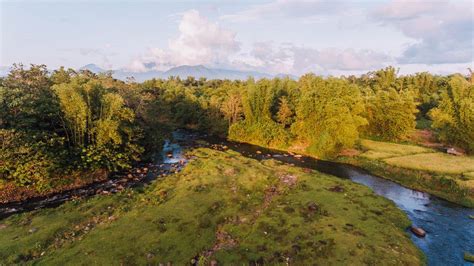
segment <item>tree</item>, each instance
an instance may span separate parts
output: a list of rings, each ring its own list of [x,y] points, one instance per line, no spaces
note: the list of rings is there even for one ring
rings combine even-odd
[[[18,65],[14,64],[9,74],[0,85],[0,126],[4,128],[23,130],[38,130],[51,131],[58,127],[58,122],[57,118],[58,110],[58,104],[54,95],[50,88],[51,83],[48,76],[48,72],[45,65],[31,65],[29,69],[25,69],[21,64]]]
[[[414,100],[413,93],[409,91],[405,92],[406,91],[397,92],[394,88],[387,90],[378,91],[371,95],[367,96],[367,102],[366,117],[368,120],[368,125],[366,129],[366,133],[371,136],[375,136],[387,140],[398,140],[406,137],[415,130],[416,122],[417,104]]]
[[[315,155],[322,157],[329,157],[334,155],[339,151],[344,148],[352,147],[359,136],[359,128],[367,123],[362,114],[364,107],[359,90],[356,85],[350,84],[347,80],[332,78],[325,80],[319,77],[312,75],[304,75],[299,81],[302,92],[296,108],[296,121],[292,126],[292,132],[296,135],[298,140],[308,145],[307,151]]]
[[[287,97],[284,96],[280,98],[280,101],[277,116],[277,121],[282,125],[285,127],[290,126],[293,121],[293,115],[294,115],[293,111],[290,107]]]
[[[65,83],[52,86],[59,99],[62,115],[62,125],[66,129],[68,145],[72,150],[81,153],[81,167],[90,168],[98,168],[105,167],[110,170],[129,167],[130,161],[138,159],[141,149],[136,143],[136,135],[133,129],[134,114],[132,110],[126,107],[121,96],[106,89],[97,80],[82,76],[78,76],[71,79],[70,83]]]
[[[229,124],[229,126],[235,123],[240,120],[243,114],[242,101],[240,94],[237,92],[232,92],[226,97],[228,98],[224,101],[220,110],[222,111]]]
[[[469,152],[474,152],[474,85],[460,75],[454,75],[449,81],[448,86],[441,96],[440,104],[429,113],[433,121],[432,127],[438,131],[439,138],[443,141],[449,142],[464,148]]]

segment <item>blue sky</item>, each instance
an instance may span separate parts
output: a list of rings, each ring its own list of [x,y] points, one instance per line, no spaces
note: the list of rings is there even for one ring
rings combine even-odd
[[[326,75],[353,74],[362,73],[389,65],[399,67],[402,73],[429,71],[439,73],[466,72],[466,67],[473,67],[473,3],[469,1],[423,1],[419,0],[381,1],[278,0],[274,1],[57,1],[0,1],[0,65],[7,66],[15,62],[45,64],[50,68],[62,66],[77,68],[92,62],[106,69],[124,68],[135,71],[160,70],[183,64],[193,65],[202,64],[213,67],[253,70],[271,73],[289,73],[297,75],[308,72]]]

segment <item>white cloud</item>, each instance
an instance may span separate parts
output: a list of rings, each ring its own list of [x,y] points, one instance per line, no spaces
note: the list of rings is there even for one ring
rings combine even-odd
[[[464,63],[473,61],[473,43],[474,23],[472,11],[472,2],[429,1],[415,0],[399,0],[390,2],[378,8],[372,13],[372,17],[383,24],[393,26],[407,36],[412,38],[416,41],[409,45],[403,53],[398,59],[398,62],[402,64],[433,64],[456,63]]]
[[[309,17],[313,20],[319,21],[321,18],[316,18],[315,15],[324,15],[329,12],[340,11],[343,4],[341,1],[317,0],[278,0],[273,2],[251,6],[247,9],[232,14],[228,14],[221,16],[221,19],[237,22],[248,21],[264,18],[288,17],[297,18]]]
[[[153,62],[156,69],[164,69],[178,65],[194,65],[198,64],[215,65],[228,63],[229,56],[239,51],[240,45],[235,38],[235,32],[228,30],[200,15],[197,10],[191,10],[184,13],[179,24],[179,35],[177,38],[170,40],[167,49],[156,48],[152,48],[147,55],[135,60],[129,67],[133,71],[144,71],[146,63]]]
[[[292,44],[279,45],[276,49],[272,42],[262,42],[260,43],[255,43],[252,50],[248,56],[234,63],[243,66],[273,73],[282,73],[301,74],[309,72],[326,73],[330,73],[335,70],[342,71],[359,71],[370,70],[383,67],[394,60],[386,54],[368,50],[342,49],[329,48],[319,49],[299,46]]]

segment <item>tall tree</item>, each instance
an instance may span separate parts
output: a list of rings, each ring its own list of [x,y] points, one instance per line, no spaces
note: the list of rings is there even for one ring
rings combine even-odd
[[[449,81],[449,85],[442,94],[439,106],[434,109],[429,113],[433,121],[432,127],[438,131],[440,139],[460,146],[464,148],[469,152],[474,152],[474,85],[460,75],[454,75]]]

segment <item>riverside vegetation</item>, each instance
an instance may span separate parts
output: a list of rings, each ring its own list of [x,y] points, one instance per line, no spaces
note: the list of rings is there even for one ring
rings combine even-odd
[[[123,191],[117,194],[69,202],[55,209],[45,209],[13,216],[3,221],[0,237],[0,260],[6,263],[33,263],[39,265],[132,263],[143,264],[154,264],[171,262],[176,265],[184,265],[196,260],[201,266],[213,260],[232,264],[249,263],[254,265],[263,263],[330,264],[376,264],[383,261],[386,265],[415,264],[424,264],[424,258],[404,230],[410,223],[405,214],[390,201],[374,194],[370,189],[352,182],[316,172],[309,172],[271,160],[258,161],[246,158],[233,151],[219,151],[202,148],[192,151],[193,158],[182,172],[156,181],[144,189]]]
[[[319,158],[334,160],[342,151],[355,147],[364,151],[360,156],[345,158],[405,185],[426,191],[472,207],[472,157],[466,156],[455,158],[416,146],[391,146],[391,142],[404,142],[420,126],[434,133],[439,142],[462,149],[468,154],[474,153],[474,73],[467,77],[460,74],[437,76],[426,73],[398,76],[396,68],[390,67],[357,77],[322,77],[307,73],[297,80],[282,78],[239,81],[186,78],[154,79],[139,83],[131,79],[124,81],[114,79],[110,73],[95,74],[91,72],[61,68],[50,73],[44,65],[14,65],[9,75],[0,79],[0,201],[12,201],[11,195],[25,199],[40,195],[46,195],[108,178],[111,173],[128,170],[136,163],[150,160],[175,128],[189,128],[238,141],[284,150],[295,150]],[[159,249],[141,256],[123,255],[123,261],[132,260],[188,260],[190,256],[214,257],[224,261],[254,260],[277,261],[281,254],[290,254],[291,259],[309,259],[312,248],[324,253],[326,245],[340,245],[325,262],[347,258],[347,254],[380,254],[373,257],[359,256],[368,263],[389,259],[408,261],[402,254],[408,254],[413,263],[423,262],[409,241],[402,245],[394,244],[388,240],[405,241],[404,229],[408,220],[397,210],[370,212],[373,206],[393,206],[387,201],[348,181],[338,181],[364,196],[345,204],[362,204],[348,211],[335,203],[343,194],[324,192],[323,183],[332,178],[326,176],[319,178],[322,184],[311,186],[321,198],[310,199],[302,192],[281,206],[293,201],[301,208],[292,214],[259,199],[265,210],[272,210],[279,219],[267,218],[261,228],[264,232],[296,237],[298,226],[286,228],[289,222],[309,208],[322,217],[318,222],[327,221],[324,210],[337,219],[345,219],[342,211],[358,212],[351,221],[315,231],[325,236],[310,244],[289,249],[289,243],[274,239],[267,243],[263,237],[250,236],[258,231],[252,224],[237,223],[232,230],[232,222],[214,219],[233,213],[237,216],[247,216],[236,206],[223,206],[226,215],[216,217],[199,212],[202,216],[190,218],[193,225],[206,217],[207,229],[194,244],[199,250],[192,249],[185,237],[197,237],[194,226],[189,235],[170,230],[165,238],[172,242],[160,242],[148,233],[139,235],[137,217],[145,223],[141,229],[156,226],[159,231],[162,223],[151,218],[153,213],[164,211],[172,213],[179,211],[173,205],[194,206],[194,194],[179,202],[167,198],[173,189],[182,187],[187,173],[199,182],[212,172],[213,158],[199,157],[180,174],[155,183],[144,191],[129,190],[132,196],[122,193],[111,201],[100,198],[68,203],[56,209],[16,215],[6,220],[7,227],[2,230],[2,244],[8,252],[1,255],[12,262],[49,259],[86,253],[85,259],[107,260],[112,256],[100,239],[125,237],[116,241],[131,244],[142,241],[144,247],[190,250],[186,256],[177,256]],[[393,245],[379,252],[378,245],[356,245],[357,250],[342,241],[344,229],[351,232],[356,228],[362,235],[355,235],[372,243],[381,237]],[[237,238],[240,244],[233,252],[225,253],[225,248],[214,253],[212,244],[216,239],[232,246],[234,242],[230,236]],[[87,230],[87,241],[75,241],[74,234],[82,234],[83,219],[90,219],[85,224],[104,226],[103,230]],[[438,159],[449,165],[406,164],[412,160],[402,156],[413,156],[421,160]],[[299,170],[274,164],[261,174],[278,179],[283,175],[276,169]],[[51,224],[49,229],[27,233],[32,222]],[[247,178],[260,179],[259,174],[235,171],[242,183]],[[403,179],[383,170],[390,166],[397,171],[411,171]],[[299,191],[301,181],[312,183],[305,175],[297,176],[299,181],[287,191]],[[242,159],[235,155],[213,154],[216,163],[222,156],[237,163]],[[61,251],[62,256],[41,257],[57,248]],[[289,232],[272,232],[280,221]],[[175,227],[181,223],[165,218],[163,223]],[[261,187],[247,194],[263,196]],[[95,254],[86,248],[92,246],[103,251]],[[211,188],[219,195],[220,185]],[[169,184],[163,195],[158,190]],[[192,165],[202,162],[203,170]],[[106,234],[120,228],[124,232]],[[456,159],[457,167],[448,166]],[[239,249],[248,245],[250,252]],[[69,231],[77,225],[79,232]],[[372,228],[357,223],[370,223]],[[115,221],[116,214],[124,217]],[[310,201],[317,205],[308,208]],[[295,254],[306,254],[300,258]]]

